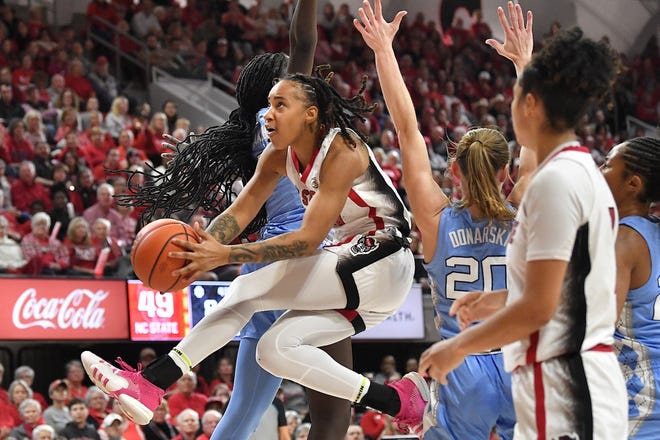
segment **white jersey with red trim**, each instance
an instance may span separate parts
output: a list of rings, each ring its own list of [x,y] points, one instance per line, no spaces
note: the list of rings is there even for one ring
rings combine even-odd
[[[364,145],[369,155],[369,165],[365,173],[355,180],[346,202],[334,226],[334,241],[338,243],[346,242],[356,235],[371,234],[388,229],[396,229],[404,238],[409,235],[411,217],[388,176],[384,173],[377,163],[371,150],[359,137],[356,133],[349,131],[358,145]],[[340,129],[334,128],[329,132],[305,169],[301,170],[293,149],[289,147],[287,155],[286,171],[289,178],[298,189],[303,205],[307,206],[309,202],[318,189],[321,182],[320,174],[323,162],[330,148],[335,137],[340,133]]]
[[[552,319],[537,331],[528,337],[504,347],[505,365],[509,372],[519,366],[543,361],[563,355],[580,353],[602,345],[612,346],[616,311],[615,285],[616,267],[614,247],[618,224],[618,216],[610,190],[587,149],[576,143],[567,143],[556,148],[540,165],[532,179],[518,210],[507,248],[506,258],[509,290],[507,304],[515,301],[523,295],[527,262],[538,260],[561,260],[569,262],[563,282],[559,304]]]

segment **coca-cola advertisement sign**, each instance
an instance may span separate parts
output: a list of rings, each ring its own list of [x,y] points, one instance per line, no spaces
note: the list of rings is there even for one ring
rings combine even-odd
[[[111,340],[128,338],[128,312],[125,280],[63,279],[2,279],[3,292],[0,296],[0,340]]]

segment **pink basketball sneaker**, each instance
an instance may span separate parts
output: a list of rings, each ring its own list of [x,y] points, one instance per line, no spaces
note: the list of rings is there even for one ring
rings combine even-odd
[[[420,435],[423,429],[423,419],[426,405],[429,399],[430,393],[428,385],[424,379],[417,372],[410,372],[404,376],[401,380],[387,385],[395,389],[399,396],[401,404],[400,411],[393,420],[396,425],[402,430],[406,430],[410,433]]]
[[[144,378],[141,373],[118,358],[117,362],[121,368],[117,368],[89,351],[81,353],[81,360],[84,367],[91,380],[104,392],[111,397],[117,399],[123,411],[129,419],[140,425],[147,425],[153,417],[153,411],[160,405],[164,391]]]

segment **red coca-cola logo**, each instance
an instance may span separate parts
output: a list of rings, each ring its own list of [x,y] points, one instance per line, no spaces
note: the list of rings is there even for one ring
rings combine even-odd
[[[23,329],[39,326],[45,329],[53,328],[68,329],[96,329],[101,328],[104,322],[105,309],[99,305],[108,297],[109,292],[101,290],[94,292],[88,289],[77,289],[72,291],[64,298],[39,298],[35,288],[31,288],[24,291],[19,297],[13,309],[12,320],[16,328]]]
[[[124,280],[42,279],[16,278],[3,280],[3,293],[0,297],[0,340],[76,340],[89,339],[93,340],[128,339],[128,310],[126,284]]]

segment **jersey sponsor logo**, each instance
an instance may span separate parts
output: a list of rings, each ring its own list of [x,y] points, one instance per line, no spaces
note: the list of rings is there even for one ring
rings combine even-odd
[[[491,225],[481,228],[463,228],[452,231],[448,233],[452,247],[455,248],[462,246],[488,243],[505,246],[507,242],[509,230],[495,225]]]
[[[315,194],[315,191],[311,191],[307,189],[303,189],[300,194],[302,204],[306,207],[309,203]]]
[[[373,237],[365,236],[361,236],[358,240],[355,245],[351,246],[350,250],[351,254],[355,256],[360,255],[365,255],[370,253],[374,251],[379,248],[380,243]]]

